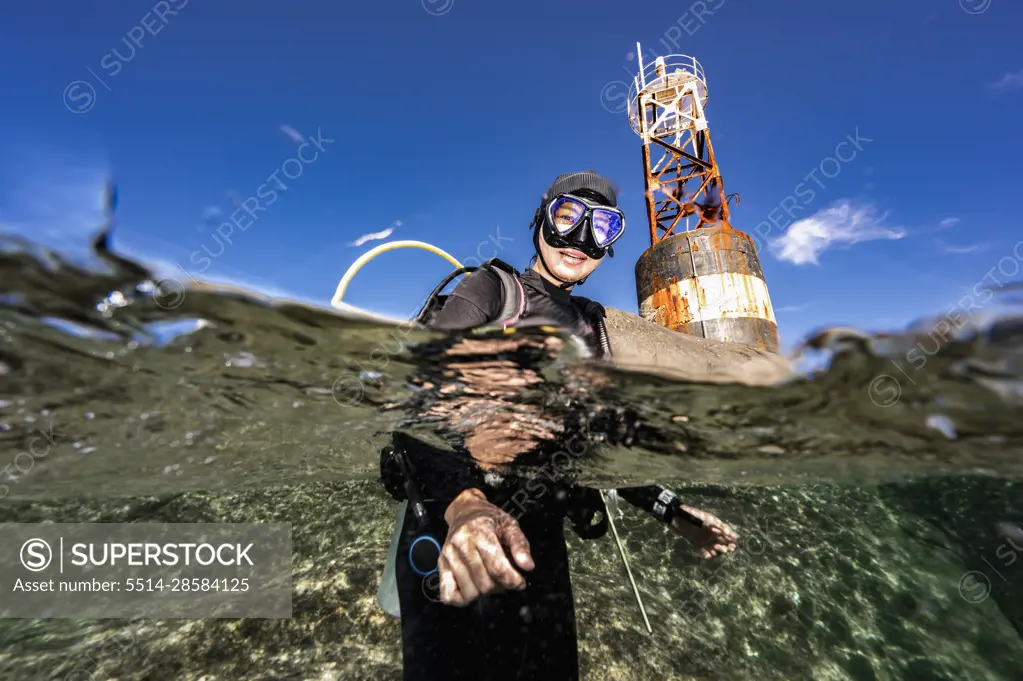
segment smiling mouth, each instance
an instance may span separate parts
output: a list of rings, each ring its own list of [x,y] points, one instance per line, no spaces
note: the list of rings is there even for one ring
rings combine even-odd
[[[586,257],[583,253],[573,250],[569,250],[561,252],[563,259],[569,261],[569,264],[578,264],[585,261]]]

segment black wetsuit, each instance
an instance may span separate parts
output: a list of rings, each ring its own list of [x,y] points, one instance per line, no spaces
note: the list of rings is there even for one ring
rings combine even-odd
[[[405,681],[573,681],[579,678],[575,616],[564,530],[564,495],[555,493],[534,497],[529,506],[514,514],[530,544],[535,570],[524,574],[528,586],[522,591],[485,595],[463,609],[440,603],[436,575],[425,580],[414,573],[405,558],[417,530],[410,510],[406,516],[396,568],[402,623],[404,675]],[[463,489],[481,488],[490,502],[509,511],[509,501],[521,484],[489,485],[478,474],[438,452],[426,452],[412,440],[396,440],[413,461],[438,540],[443,541],[448,529],[442,518],[448,505]],[[501,287],[498,277],[482,269],[462,280],[431,322],[433,328],[462,329],[485,325],[500,315]],[[571,294],[544,280],[530,269],[521,276],[530,314],[557,320],[591,343],[594,338],[594,326],[571,300]],[[619,491],[622,497],[644,510],[652,511],[662,488],[640,487]]]

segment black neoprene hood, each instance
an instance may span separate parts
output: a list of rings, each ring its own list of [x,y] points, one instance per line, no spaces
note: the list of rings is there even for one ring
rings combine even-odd
[[[559,176],[543,195],[541,202],[545,207],[547,202],[560,194],[569,193],[585,189],[591,190],[599,194],[606,199],[610,207],[617,207],[617,196],[611,182],[591,169],[579,172],[563,174]]]
[[[613,255],[613,248],[604,249],[597,246],[588,230],[577,229],[567,236],[557,234],[552,228],[545,214],[550,202],[561,194],[587,191],[600,195],[607,206],[617,208],[617,195],[609,180],[590,169],[579,172],[559,175],[551,186],[545,191],[529,228],[535,229],[533,237],[536,254],[545,269],[562,283],[562,289],[585,283],[586,277],[576,281],[566,281],[554,274],[543,258],[540,246],[540,238],[553,248],[575,247],[594,260],[600,260],[607,254]]]

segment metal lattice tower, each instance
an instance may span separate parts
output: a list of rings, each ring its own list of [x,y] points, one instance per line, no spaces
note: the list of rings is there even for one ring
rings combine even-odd
[[[729,220],[729,205],[711,141],[705,110],[709,95],[704,69],[695,58],[682,55],[658,56],[652,64],[643,65],[641,46],[637,43],[638,71],[629,93],[629,120],[642,142],[645,196],[652,246],[640,257],[635,269],[640,316],[676,331],[712,339],[740,343],[776,352],[779,344],[777,325],[756,249],[751,237],[731,227]]]
[[[672,234],[683,219],[697,215],[696,228],[708,223],[702,216],[708,204],[723,219],[728,220],[728,206],[724,201],[721,175],[713,152],[705,109],[708,99],[708,90],[704,69],[695,58],[682,55],[659,57],[651,64],[644,66],[639,44],[637,44],[639,68],[629,92],[629,118],[633,129],[643,141],[644,178],[652,244]],[[691,227],[687,218],[686,231]]]

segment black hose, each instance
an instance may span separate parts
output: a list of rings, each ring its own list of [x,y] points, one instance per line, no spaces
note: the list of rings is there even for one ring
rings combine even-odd
[[[595,321],[596,330],[599,346],[602,353],[602,359],[609,360],[613,357],[608,334],[604,320],[602,315],[598,315]]]
[[[477,270],[477,266],[466,266],[458,269],[452,272],[443,279],[428,296],[422,308],[414,320],[419,323],[424,323],[429,312],[434,302],[441,291],[457,276]]]

